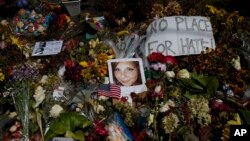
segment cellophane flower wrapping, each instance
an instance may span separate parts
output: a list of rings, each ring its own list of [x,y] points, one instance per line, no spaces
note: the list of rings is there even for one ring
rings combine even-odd
[[[18,115],[22,124],[23,133],[22,133],[24,141],[28,141],[29,139],[29,112],[30,98],[33,92],[33,83],[37,75],[36,66],[35,68],[34,64],[25,63],[17,66],[14,66],[12,70],[13,74],[12,73],[12,78],[10,81],[10,85],[12,86],[13,90],[11,95],[12,95],[14,105],[18,113]]]

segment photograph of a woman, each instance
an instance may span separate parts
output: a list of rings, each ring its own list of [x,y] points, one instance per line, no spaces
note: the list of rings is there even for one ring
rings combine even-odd
[[[111,69],[110,71],[111,83],[112,83],[123,86],[134,86],[143,84],[142,73],[143,69],[142,66],[141,61],[136,58],[131,58],[129,59],[113,59],[109,64]]]
[[[121,58],[119,59],[114,59],[108,60],[109,79],[111,84],[119,85],[120,87],[120,97],[126,97],[128,102],[131,104],[132,104],[132,99],[131,94],[132,92],[136,94],[138,94],[147,91],[146,80],[145,76],[144,71],[143,63],[141,58]]]

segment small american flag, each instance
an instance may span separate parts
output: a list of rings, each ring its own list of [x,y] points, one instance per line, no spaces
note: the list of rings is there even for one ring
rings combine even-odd
[[[117,99],[120,99],[121,91],[120,86],[118,85],[113,84],[109,85],[104,85],[101,87],[100,88],[98,91],[98,96],[104,96]]]

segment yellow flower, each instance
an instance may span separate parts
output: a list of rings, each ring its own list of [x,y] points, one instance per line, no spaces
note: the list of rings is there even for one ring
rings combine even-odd
[[[0,69],[0,81],[3,81],[5,78],[5,76],[1,71]]]
[[[227,141],[230,137],[229,138],[230,132],[230,125],[241,125],[242,123],[241,124],[241,119],[238,113],[236,114],[235,115],[233,120],[229,120],[222,131],[222,138],[221,136],[222,141]]]
[[[206,5],[206,6],[209,10],[209,12],[211,12],[213,14],[215,14],[216,10],[217,10],[214,6],[210,5]]]
[[[235,114],[234,119],[235,120],[230,120],[226,123],[229,125],[241,125],[241,119],[239,115],[240,114]]]
[[[94,57],[96,56],[94,55],[96,55],[94,50],[92,49],[90,49],[89,52],[89,56]]]
[[[177,115],[173,113],[168,114],[170,115],[165,116],[162,120],[162,125],[164,129],[165,133],[172,133],[179,125],[179,119]]]
[[[121,30],[123,31],[119,31],[117,34],[117,36],[124,36],[128,34],[129,32],[126,30]]]
[[[239,16],[237,20],[238,23],[239,21],[239,23],[243,21],[244,19],[244,17],[243,16]]]
[[[223,9],[222,9],[218,11],[217,15],[220,17],[221,17],[225,16],[227,12]]]
[[[16,44],[20,50],[21,48],[22,50],[23,46],[24,48],[27,42],[26,40],[22,38],[21,40],[20,38],[15,36],[16,35],[10,35],[10,38],[12,42],[12,44]]]
[[[94,48],[99,44],[101,43],[101,40],[100,42],[98,38],[95,40],[93,39],[89,41],[89,44],[90,48]]]
[[[93,23],[95,23],[95,24],[99,22],[97,21],[99,21],[97,17],[93,17],[95,18],[91,18],[93,19]]]
[[[91,77],[90,70],[88,69],[82,69],[81,72],[81,76],[85,79],[90,79]]]
[[[83,68],[85,68],[89,66],[88,64],[89,63],[85,61],[81,61],[80,64]]]
[[[108,71],[107,66],[101,66],[103,67],[99,67],[97,68],[97,72],[98,72],[101,77],[102,75],[102,77],[106,75]]]
[[[108,55],[105,53],[101,53],[97,56],[97,60],[98,59],[100,63],[106,63],[108,59]]]

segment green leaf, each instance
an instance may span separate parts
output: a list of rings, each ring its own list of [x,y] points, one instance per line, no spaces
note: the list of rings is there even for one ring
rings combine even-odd
[[[29,131],[32,133],[36,132],[40,129],[39,128],[35,122],[29,122]]]
[[[192,94],[188,91],[183,95],[188,99],[195,99],[201,95],[197,95]],[[203,93],[200,94],[203,95],[205,94]]]
[[[51,130],[48,130],[45,135],[45,137],[44,137],[46,141],[50,139],[52,139],[52,138],[57,136],[58,135]]]
[[[89,121],[85,121],[82,125],[82,128],[85,128],[91,125],[92,122],[88,120]]]
[[[243,117],[244,122],[247,122],[245,123],[250,124],[250,111],[242,109],[239,109],[239,112],[241,116],[242,119]]]
[[[50,128],[48,132],[45,136],[46,136],[46,139],[54,137],[60,135],[64,135],[68,137],[72,137],[74,136],[73,133],[74,133],[76,128],[85,128],[91,124],[91,121],[89,120],[84,116],[79,114],[80,113],[72,112],[64,112],[66,113],[62,113],[58,118],[53,120],[51,123]]]
[[[65,126],[66,124],[59,121],[61,120],[57,119],[56,119],[53,121],[52,122],[49,128],[51,128],[48,130],[52,130],[54,133],[59,134],[63,134],[68,130],[66,128],[68,127]]]
[[[76,127],[74,124],[74,122],[71,118],[72,114],[71,116],[71,113],[62,113],[59,118],[60,122],[60,123],[64,125],[65,131],[69,130],[70,131],[74,130]]]
[[[208,82],[206,88],[207,86],[207,93],[210,98],[212,96],[215,95],[215,93],[217,90],[219,86],[219,82],[217,78],[215,77],[210,77],[210,80]]]
[[[187,90],[195,93],[199,93],[204,91],[204,88],[200,85],[194,82],[193,80],[189,79],[179,79],[179,82],[181,86],[185,89],[187,89]]]
[[[192,80],[201,85],[204,87],[207,85],[208,81],[206,80],[208,80],[208,76],[203,75],[195,73],[190,73],[190,76]]]
[[[89,121],[90,122],[87,118],[82,115],[79,114],[75,112],[68,112],[66,113],[62,113],[60,117],[61,117],[61,122],[65,123],[63,122],[65,122],[67,126],[71,127],[66,129],[73,130],[78,127],[82,127],[83,128],[88,127],[86,126],[85,127],[81,125],[87,124],[86,125],[90,125]]]
[[[75,140],[85,141],[85,139],[83,131],[79,130],[75,131],[77,132],[67,131],[66,130],[65,137],[68,138],[73,138]]]
[[[67,138],[73,138],[74,137],[74,133],[71,131],[66,131],[65,135],[63,135]]]
[[[191,99],[196,96],[193,95],[189,93],[191,92],[187,91],[186,92],[184,95],[186,98]]]
[[[42,120],[42,114],[37,108],[36,111],[36,119],[40,130],[41,136],[42,134],[42,140],[44,137],[43,131]]]
[[[83,131],[79,130],[75,132],[73,138],[73,139],[83,141],[85,141],[85,137]]]

